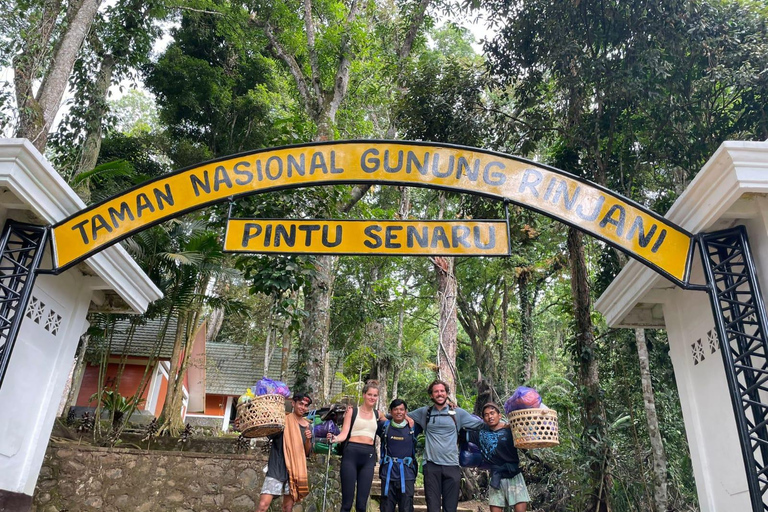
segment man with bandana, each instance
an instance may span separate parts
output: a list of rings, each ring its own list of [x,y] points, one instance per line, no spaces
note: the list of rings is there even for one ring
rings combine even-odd
[[[514,445],[512,433],[508,424],[501,422],[501,409],[496,403],[487,403],[483,408],[483,418],[486,426],[478,431],[469,432],[469,441],[474,443],[479,447],[484,459],[490,466],[489,506],[491,512],[503,512],[507,507],[515,512],[525,512],[530,499],[526,484],[519,467],[519,458],[517,450]]]

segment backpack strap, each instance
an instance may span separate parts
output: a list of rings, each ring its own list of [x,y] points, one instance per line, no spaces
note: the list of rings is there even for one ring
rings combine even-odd
[[[425,423],[424,428],[425,434],[429,424],[433,410],[434,406],[430,406],[427,410],[426,420]],[[453,411],[454,414],[449,414],[454,423],[458,437],[459,430],[457,422],[455,415],[455,412],[453,407],[449,405],[449,411]]]
[[[381,459],[383,460],[387,455],[387,449],[388,433],[390,426],[391,422],[388,418],[383,425],[383,434],[381,437],[381,442],[380,446],[381,452]]]
[[[348,444],[352,429],[357,416],[358,408],[353,406],[352,409],[352,413],[349,432],[347,433],[347,437],[341,444],[341,450],[342,454]]]

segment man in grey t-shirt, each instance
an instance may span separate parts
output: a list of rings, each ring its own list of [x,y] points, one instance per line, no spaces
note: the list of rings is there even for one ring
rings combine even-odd
[[[463,429],[476,430],[482,428],[485,423],[463,409],[450,407],[448,403],[449,387],[444,381],[436,380],[427,389],[434,406],[419,408],[407,414],[424,429],[426,442],[425,447],[424,485],[428,512],[456,512],[458,504],[460,482],[461,478],[458,455],[458,430]]]

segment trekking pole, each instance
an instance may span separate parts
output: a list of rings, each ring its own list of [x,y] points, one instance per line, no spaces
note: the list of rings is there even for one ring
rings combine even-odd
[[[329,443],[328,453],[326,454],[327,460],[326,467],[324,488],[323,495],[323,502],[321,512],[325,512],[326,508],[326,502],[328,481],[330,462],[331,458],[331,454],[333,447],[333,443]]]

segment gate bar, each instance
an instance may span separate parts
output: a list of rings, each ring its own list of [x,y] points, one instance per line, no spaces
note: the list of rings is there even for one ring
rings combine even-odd
[[[26,224],[8,219],[0,237],[0,389],[1,389],[8,365],[27,306],[49,234],[49,227]]]
[[[759,395],[768,393],[765,376],[768,372],[768,344],[766,338],[768,319],[760,289],[754,261],[749,247],[746,229],[742,225],[726,230],[695,235],[699,246],[714,318],[720,343],[726,378],[730,394],[745,467],[753,512],[767,512],[768,506],[763,499],[768,489],[768,406]]]

